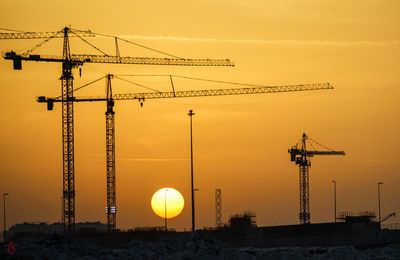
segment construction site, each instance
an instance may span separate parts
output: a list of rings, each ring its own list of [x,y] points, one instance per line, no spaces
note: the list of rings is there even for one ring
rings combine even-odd
[[[245,59],[184,57],[141,44],[127,38],[67,26],[57,31],[22,31],[0,27],[0,47],[3,51],[2,72],[9,77],[1,83],[13,86],[13,81],[22,80],[26,89],[30,84],[42,86],[28,91],[36,96],[30,103],[32,115],[21,120],[21,133],[33,130],[33,146],[25,146],[10,138],[10,154],[4,157],[7,162],[20,153],[16,174],[4,177],[3,206],[3,229],[1,258],[42,256],[47,258],[92,256],[100,258],[100,248],[110,258],[161,259],[170,258],[183,259],[194,256],[202,258],[300,257],[327,257],[351,255],[355,257],[400,257],[400,227],[397,221],[398,200],[392,198],[396,175],[373,175],[372,155],[365,160],[349,142],[363,132],[358,127],[353,136],[340,137],[347,128],[357,126],[357,120],[351,116],[344,121],[346,113],[336,102],[336,85],[325,81],[292,83],[284,84],[245,83],[226,70],[234,70]],[[182,213],[170,218],[167,213],[167,188],[161,205],[164,215],[155,216],[149,206],[152,193],[162,187],[175,187],[183,193]],[[366,172],[364,182],[358,182],[362,177],[353,173],[358,167]],[[19,100],[17,91],[10,96],[18,107],[25,101]],[[146,56],[131,56],[132,50],[146,50]],[[15,49],[3,48],[1,43],[15,41]],[[13,126],[7,136],[16,133]],[[12,167],[6,164],[5,171],[11,171]],[[176,73],[165,68],[178,68]],[[131,114],[131,106],[138,110]],[[35,74],[22,74],[29,70]],[[391,172],[394,167],[384,169]]]

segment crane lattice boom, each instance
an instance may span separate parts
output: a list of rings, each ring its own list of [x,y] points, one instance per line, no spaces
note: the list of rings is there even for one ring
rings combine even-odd
[[[193,90],[170,92],[155,92],[139,93],[117,94],[113,94],[113,100],[136,100],[143,101],[147,99],[172,98],[195,97],[214,96],[235,95],[252,94],[271,93],[288,92],[305,91],[318,90],[333,89],[332,85],[328,83],[321,83],[319,84],[304,84],[300,85],[278,86],[253,87],[249,88],[241,88],[219,89],[197,90]],[[107,101],[108,97],[73,97],[71,100],[75,102]],[[40,103],[46,102],[49,104],[56,102],[66,102],[66,100],[55,98],[49,98],[41,96],[36,100]]]
[[[135,57],[123,57],[115,56],[99,55],[77,54],[71,54],[70,62],[72,62],[75,64],[82,65],[85,63],[99,63],[122,64],[156,65],[165,65],[188,66],[234,66],[234,63],[228,59],[210,59],[168,58]],[[56,62],[65,62],[66,60],[59,56],[51,55],[30,55],[18,54],[14,52],[8,52],[4,54],[4,59],[13,60],[33,61]]]

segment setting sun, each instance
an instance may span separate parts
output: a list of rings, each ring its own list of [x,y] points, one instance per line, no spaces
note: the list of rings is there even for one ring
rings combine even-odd
[[[184,199],[182,195],[178,190],[171,188],[166,187],[158,190],[152,197],[151,201],[151,205],[154,213],[163,218],[172,218],[178,216],[182,211],[184,207]]]

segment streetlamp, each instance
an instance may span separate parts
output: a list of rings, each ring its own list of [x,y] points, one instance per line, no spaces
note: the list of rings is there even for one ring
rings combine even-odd
[[[165,226],[165,231],[167,231],[167,195],[168,189],[165,189],[165,193],[164,200],[165,204],[164,211],[165,215],[164,213],[165,220],[165,224],[164,222]]]
[[[190,118],[190,139],[191,157],[191,200],[192,218],[192,232],[196,231],[195,230],[195,207],[194,190],[194,186],[193,167],[193,147],[192,128],[192,116],[196,113],[193,113],[193,110],[189,110],[189,112],[188,114]]]
[[[380,185],[384,184],[382,183],[384,182],[378,182],[378,212],[379,216],[378,214],[379,220],[379,224],[381,221],[381,207],[380,192]]]
[[[336,215],[337,217],[336,212],[336,181],[334,180],[332,181],[334,185],[334,220],[335,224],[337,220]]]
[[[3,205],[4,209],[3,207],[4,216],[3,231],[3,242],[7,241],[6,240],[6,196],[10,194],[8,193],[4,193],[2,194],[3,196]]]

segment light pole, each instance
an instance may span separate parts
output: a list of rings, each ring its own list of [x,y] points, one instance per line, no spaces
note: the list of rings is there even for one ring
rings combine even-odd
[[[193,166],[193,147],[192,128],[192,116],[196,113],[193,113],[193,110],[189,110],[189,112],[188,114],[190,118],[190,143],[191,167],[191,200],[192,218],[192,232],[196,231],[195,230],[195,208],[194,189],[194,185]]]
[[[380,185],[384,184],[382,183],[384,182],[378,182],[378,214],[379,224],[381,221],[381,207],[380,192]]]
[[[8,193],[3,193],[3,207],[4,217],[3,221],[4,219],[3,228],[3,242],[7,241],[6,240],[6,196],[10,194]]]
[[[165,226],[165,231],[167,231],[167,195],[168,189],[165,189],[165,198],[164,196],[165,206],[164,204],[165,208],[164,206],[165,216],[165,224],[164,222]]]
[[[335,224],[337,220],[336,215],[337,217],[336,210],[336,181],[334,180],[332,181],[334,185],[334,220]]]
[[[64,211],[65,213],[64,208],[64,200],[62,195],[61,198],[61,219],[60,224],[64,224]]]

